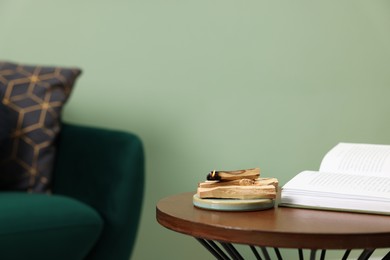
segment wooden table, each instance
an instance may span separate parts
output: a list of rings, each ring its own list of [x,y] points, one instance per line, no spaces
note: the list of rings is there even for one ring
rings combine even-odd
[[[174,231],[186,234],[194,237],[218,259],[243,259],[232,243],[249,245],[257,259],[262,259],[255,246],[259,246],[266,260],[268,259],[267,246],[274,249],[278,259],[282,259],[278,248],[299,248],[299,256],[303,259],[302,249],[311,249],[310,259],[315,259],[317,249],[321,251],[321,260],[325,257],[325,249],[346,249],[343,259],[347,258],[351,249],[363,249],[359,259],[367,259],[376,248],[390,248],[390,216],[350,213],[302,209],[279,207],[261,211],[237,212],[229,212],[200,209],[193,206],[192,197],[194,193],[190,192],[164,198],[159,201],[156,208],[156,219],[163,226]],[[390,253],[383,258],[390,259]],[[218,242],[222,247],[218,246]]]

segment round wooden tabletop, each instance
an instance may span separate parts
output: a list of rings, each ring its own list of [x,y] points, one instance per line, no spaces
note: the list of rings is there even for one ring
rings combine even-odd
[[[235,212],[216,211],[201,209],[193,206],[192,199],[194,193],[190,192],[167,197],[159,201],[156,208],[156,217],[158,222],[166,228],[198,238],[233,243],[245,244],[259,246],[286,248],[327,249],[390,248],[390,216],[338,212],[279,207],[261,211]]]

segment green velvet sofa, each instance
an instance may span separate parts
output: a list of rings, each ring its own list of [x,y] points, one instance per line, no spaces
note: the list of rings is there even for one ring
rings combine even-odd
[[[57,149],[52,189],[51,194],[4,191],[0,192],[0,259],[5,260],[33,259],[46,260],[76,260],[80,259],[119,260],[129,260],[135,242],[143,198],[144,176],[144,157],[142,143],[137,136],[125,132],[88,127],[71,124],[63,124],[57,142]]]

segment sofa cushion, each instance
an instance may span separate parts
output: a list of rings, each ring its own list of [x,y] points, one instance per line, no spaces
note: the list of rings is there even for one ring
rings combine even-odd
[[[55,141],[60,128],[60,117],[63,106],[69,96],[75,80],[80,73],[79,69],[25,65],[6,62],[0,62],[0,96],[3,96],[2,103],[9,108],[11,120],[11,140],[0,148],[0,190],[6,190],[40,192],[46,192],[50,187],[52,169],[55,156]]]
[[[0,147],[2,146],[3,142],[9,138],[10,130],[9,112],[7,107],[5,106],[0,102]]]
[[[102,219],[96,211],[87,205],[73,199],[64,196],[19,192],[2,192],[0,196],[0,249],[1,259],[25,259],[27,251],[29,259],[42,259],[71,260],[83,259],[91,249],[97,240],[102,229],[103,223]]]

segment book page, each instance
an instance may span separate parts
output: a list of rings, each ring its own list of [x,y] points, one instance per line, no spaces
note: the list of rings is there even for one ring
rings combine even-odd
[[[390,179],[385,177],[375,177],[359,175],[352,176],[348,174],[330,173],[322,172],[304,171],[297,175],[285,185],[283,186],[282,193],[292,191],[299,192],[303,194],[306,192],[314,192],[318,197],[325,193],[329,195],[334,194],[333,196],[340,198],[345,197],[359,197],[367,199],[370,197],[390,199]]]
[[[363,144],[345,143],[340,143],[327,153],[321,163],[320,172],[344,173],[347,174],[360,174],[374,176],[386,176],[390,177],[390,145]]]

